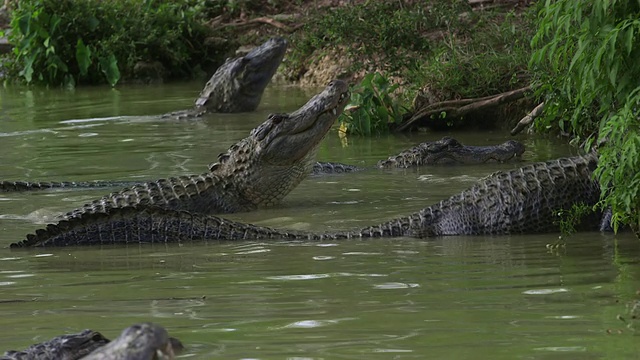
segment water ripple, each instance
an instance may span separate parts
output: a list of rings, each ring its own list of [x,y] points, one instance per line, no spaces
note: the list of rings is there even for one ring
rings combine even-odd
[[[314,256],[313,259],[319,261],[332,260],[337,258],[333,256],[332,256]]]
[[[281,328],[314,328],[326,326],[336,324],[342,320],[303,320],[301,321],[297,321],[286,325]]]
[[[389,283],[377,284],[372,287],[375,289],[400,289],[415,288],[420,286],[419,284],[413,283],[412,283],[390,282]]]
[[[571,346],[567,347],[546,347],[536,348],[533,350],[543,351],[564,352],[584,352],[587,350],[586,347],[578,346]]]
[[[328,274],[305,274],[303,275],[293,275],[273,276],[267,277],[267,279],[274,280],[309,280],[327,278],[331,276]]]
[[[274,280],[305,280],[322,279],[332,277],[384,277],[389,275],[384,274],[370,273],[372,274],[364,273],[337,272],[339,273],[312,274],[290,275],[275,276],[267,277],[267,279]]]
[[[382,253],[372,252],[346,252],[342,254],[345,255],[373,255],[375,256],[382,255]]]
[[[8,132],[0,132],[0,137],[7,137],[20,136],[34,134],[45,133],[49,133],[56,134],[59,132],[49,129],[40,129],[36,130],[28,130],[24,131]]]
[[[569,292],[569,290],[564,288],[558,288],[556,289],[541,289],[527,290],[523,292],[523,294],[530,295],[547,295],[551,294]]]

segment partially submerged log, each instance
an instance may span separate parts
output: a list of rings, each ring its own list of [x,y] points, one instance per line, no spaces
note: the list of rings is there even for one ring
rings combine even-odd
[[[544,108],[544,101],[537,106],[533,110],[520,120],[516,126],[512,129],[510,133],[512,136],[517,134],[521,132],[524,128],[532,123],[536,118],[540,116]]]
[[[521,99],[530,90],[529,86],[522,88],[495,95],[485,97],[468,99],[452,100],[440,102],[428,105],[416,110],[410,118],[399,125],[394,131],[400,132],[409,130],[417,126],[418,123],[431,123],[447,121],[467,115]]]

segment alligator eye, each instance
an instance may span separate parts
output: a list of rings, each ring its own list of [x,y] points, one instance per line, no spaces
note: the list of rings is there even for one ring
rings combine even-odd
[[[91,338],[91,339],[93,342],[97,342],[108,341],[102,334],[95,332]]]
[[[268,118],[273,124],[278,124],[284,120],[286,116],[284,115],[286,114],[270,114]]]

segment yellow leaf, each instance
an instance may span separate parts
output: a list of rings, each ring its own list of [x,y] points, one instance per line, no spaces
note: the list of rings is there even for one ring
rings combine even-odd
[[[346,138],[346,135],[348,131],[346,124],[343,121],[340,125],[339,130],[339,136],[343,137],[344,135]]]

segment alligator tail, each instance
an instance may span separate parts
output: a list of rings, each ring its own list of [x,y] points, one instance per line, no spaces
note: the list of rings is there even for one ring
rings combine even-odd
[[[179,243],[196,241],[280,239],[318,239],[322,236],[299,232],[279,231],[271,228],[239,223],[215,216],[165,209],[157,207],[124,207],[108,209],[109,212],[85,213],[73,218],[62,220],[56,224],[50,224],[32,234],[27,235],[26,239],[10,245],[11,248],[33,247],[129,244],[160,243]]]
[[[124,187],[129,187],[141,183],[134,181],[98,181],[76,182],[38,182],[16,181],[0,181],[0,192],[19,192],[40,190],[61,189],[109,188]]]

